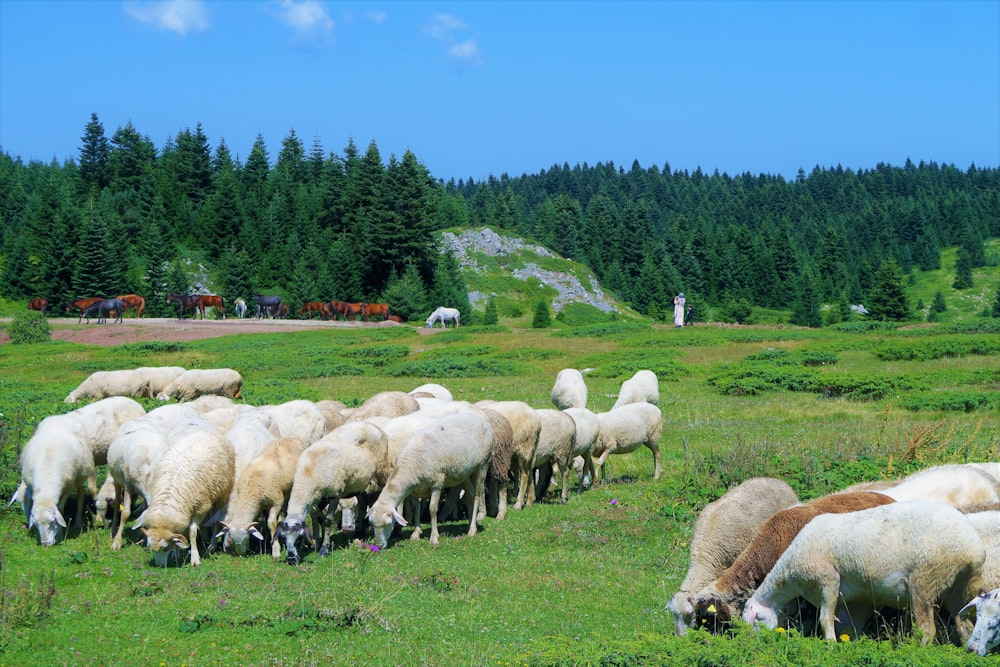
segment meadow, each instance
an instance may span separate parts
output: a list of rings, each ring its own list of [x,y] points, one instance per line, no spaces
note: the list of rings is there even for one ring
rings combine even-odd
[[[0,511],[0,665],[301,665],[324,664],[411,665],[995,665],[999,657],[977,658],[954,646],[923,646],[901,633],[835,644],[796,634],[738,628],[726,637],[699,631],[675,638],[666,604],[687,573],[690,532],[700,509],[738,482],[759,474],[783,478],[806,500],[863,480],[899,476],[934,463],[1000,460],[1000,330],[995,319],[973,319],[905,329],[850,322],[816,331],[783,326],[666,328],[625,321],[541,330],[470,326],[422,337],[409,327],[233,336],[187,343],[153,342],[105,348],[60,342],[0,346],[0,489],[8,499],[18,483],[17,456],[43,416],[69,411],[63,397],[92,371],[155,365],[235,368],[245,376],[244,400],[252,404],[333,398],[354,406],[380,390],[408,390],[430,380],[446,385],[460,400],[517,400],[549,408],[552,383],[561,368],[586,368],[590,410],[610,410],[621,382],[640,369],[653,369],[660,379],[664,476],[654,481],[649,450],[609,459],[604,483],[559,503],[556,494],[499,522],[488,518],[474,538],[465,537],[467,522],[445,524],[440,548],[404,539],[377,553],[340,535],[330,557],[311,554],[294,568],[262,554],[242,558],[211,552],[199,567],[156,568],[138,540],[114,553],[107,531],[91,528],[51,548],[41,548],[27,532],[17,505]]]

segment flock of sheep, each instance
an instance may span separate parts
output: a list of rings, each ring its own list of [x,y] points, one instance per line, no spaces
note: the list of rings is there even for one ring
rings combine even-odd
[[[62,513],[70,496],[77,495],[75,527],[83,527],[85,489],[96,499],[95,521],[113,526],[112,549],[120,549],[135,499],[143,498],[144,510],[131,526],[141,528],[157,565],[173,560],[200,565],[199,538],[221,539],[225,548],[244,555],[253,539],[270,543],[271,554],[279,559],[284,544],[286,562],[299,563],[303,541],[320,545],[320,553],[327,554],[337,513],[344,527],[368,523],[380,548],[388,545],[394,527],[413,524],[412,540],[420,538],[421,499],[428,498],[432,545],[439,544],[438,507],[457,515],[460,501],[468,508],[470,536],[488,513],[501,521],[507,513],[509,490],[516,491],[515,510],[531,504],[547,490],[534,487],[539,469],[557,469],[562,475],[562,501],[566,501],[575,460],[579,461],[582,490],[585,475],[596,481],[607,456],[646,446],[653,452],[656,478],[660,475],[659,442],[662,428],[657,377],[645,370],[623,383],[617,404],[607,413],[596,414],[586,409],[587,387],[579,370],[560,371],[550,396],[558,409],[536,409],[520,401],[457,402],[443,385],[427,384],[408,392],[392,391],[376,394],[355,409],[333,400],[301,401],[257,407],[241,402],[242,376],[232,369],[186,370],[177,366],[94,372],[66,397],[67,404],[90,398],[88,406],[43,419],[21,453],[22,482],[12,501],[21,502],[30,531],[36,531],[42,546],[64,539],[69,525]],[[133,397],[177,400],[146,412]],[[96,488],[96,467],[107,464],[109,476],[100,490]]]
[[[699,627],[718,632],[737,619],[774,628],[785,624],[809,633],[817,628],[827,640],[857,636],[885,615],[887,609],[907,611],[925,644],[937,638],[966,645],[968,651],[984,655],[1000,644],[1000,462],[940,465],[922,470],[899,480],[861,484],[802,504],[786,482],[770,478],[748,479],[705,507],[696,522],[690,548],[690,568],[680,590],[668,603],[678,635]],[[945,611],[949,621],[940,628],[934,617]],[[966,613],[976,608],[974,625]]]

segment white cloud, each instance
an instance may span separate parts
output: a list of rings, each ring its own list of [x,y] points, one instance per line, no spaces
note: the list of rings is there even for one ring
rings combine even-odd
[[[427,34],[436,39],[450,42],[454,41],[453,32],[466,29],[467,25],[462,21],[453,15],[449,14],[438,14],[433,17],[432,22],[426,29]]]
[[[479,50],[478,45],[475,39],[470,39],[465,41],[452,44],[448,50],[449,57],[465,63],[478,65],[482,63]]]
[[[376,24],[381,24],[387,20],[388,16],[387,12],[383,11],[365,11],[365,17],[369,20]]]
[[[293,29],[298,40],[310,41],[316,39],[329,40],[332,36],[332,32],[335,24],[327,12],[323,4],[314,0],[280,0],[279,4],[280,8],[279,15],[280,20]]]
[[[143,25],[150,25],[159,30],[175,32],[183,36],[190,31],[205,30],[209,28],[208,12],[202,0],[163,0],[158,2],[129,2],[125,4],[124,9],[127,14]]]
[[[461,39],[469,28],[466,23],[452,14],[437,14],[432,18],[432,22],[424,30],[425,34],[447,45],[446,53],[450,59],[459,63],[480,66],[483,62],[476,38]]]

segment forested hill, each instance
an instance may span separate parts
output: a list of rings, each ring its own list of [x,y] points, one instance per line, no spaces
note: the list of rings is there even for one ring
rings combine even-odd
[[[790,182],[779,176],[672,171],[668,165],[623,169],[611,164],[555,166],[538,174],[444,183],[434,177],[411,151],[384,160],[373,140],[363,154],[350,139],[341,154],[326,151],[317,138],[309,147],[291,130],[273,158],[260,135],[242,160],[222,141],[212,148],[199,123],[158,147],[130,123],[108,136],[95,113],[84,128],[78,159],[62,163],[25,162],[0,150],[0,297],[46,296],[57,309],[73,298],[137,292],[146,295],[152,314],[164,313],[166,293],[194,289],[186,265],[207,266],[210,289],[231,298],[257,292],[281,293],[292,304],[312,300],[387,300],[401,315],[416,314],[428,303],[468,306],[465,284],[454,258],[437,250],[435,235],[445,228],[491,225],[538,242],[590,267],[604,288],[641,312],[666,311],[678,290],[706,305],[742,301],[762,307],[791,308],[794,303],[860,303],[873,287],[877,270],[890,260],[903,270],[937,268],[942,247],[959,245],[959,272],[986,263],[983,239],[1000,236],[1000,173],[997,169],[933,164],[877,165],[871,169],[815,168]]]

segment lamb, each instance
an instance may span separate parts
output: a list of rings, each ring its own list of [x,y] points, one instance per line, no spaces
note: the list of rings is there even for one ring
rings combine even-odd
[[[147,393],[148,381],[142,372],[135,370],[114,370],[112,371],[97,371],[88,376],[85,380],[66,396],[63,402],[71,404],[83,399],[100,399],[112,396],[141,397]]]
[[[287,564],[297,564],[301,559],[297,543],[303,536],[312,543],[313,537],[306,524],[307,515],[314,514],[323,498],[330,498],[331,514],[342,497],[362,493],[375,493],[385,484],[390,472],[388,457],[388,437],[380,428],[366,421],[350,421],[326,435],[305,449],[299,457],[295,468],[286,517],[276,533],[285,540]],[[321,556],[329,552],[329,535],[323,535]]]
[[[51,546],[64,538],[67,524],[61,512],[70,495],[75,491],[77,499],[75,525],[78,529],[82,526],[85,486],[93,496],[97,491],[94,457],[89,444],[80,436],[78,421],[65,419],[66,414],[44,418],[21,452],[21,478],[24,484],[23,505],[28,521],[28,531],[36,528],[41,546]]]
[[[407,523],[396,507],[409,496],[420,498],[428,496],[431,519],[430,544],[436,547],[439,543],[437,511],[442,491],[446,488],[467,483],[473,502],[468,533],[470,537],[477,533],[478,508],[493,447],[493,429],[485,418],[472,413],[460,413],[444,417],[430,426],[419,431],[408,438],[384,487],[368,513],[378,547],[386,547],[395,522],[405,527]],[[419,504],[411,539],[419,539]]]
[[[156,398],[160,400],[167,400],[172,397],[179,401],[188,401],[207,394],[213,394],[235,399],[240,398],[243,384],[242,376],[236,371],[231,369],[222,368],[218,369],[190,369],[181,374],[159,393]]]
[[[564,470],[571,465],[576,438],[576,423],[573,417],[560,410],[547,409],[536,410],[541,422],[541,428],[531,467],[529,478],[528,496],[540,501],[547,491],[548,479],[544,480],[538,488],[536,493],[534,471],[547,465],[551,470],[552,463]]]
[[[581,372],[575,369],[563,369],[558,373],[550,396],[553,404],[560,410],[564,410],[568,408],[585,408],[588,396],[588,390]]]
[[[345,411],[345,417],[356,420],[363,420],[376,415],[391,417],[401,416],[416,412],[420,409],[420,405],[416,398],[402,391],[388,391],[378,393],[368,399],[360,406],[352,410]]]
[[[898,501],[928,501],[945,502],[966,513],[990,510],[1000,510],[1000,482],[986,471],[975,465],[961,464],[949,464],[936,466],[911,474],[898,483],[882,492]]]
[[[802,597],[819,608],[819,622],[826,640],[836,641],[839,629],[853,635],[856,628],[862,628],[878,606],[910,610],[925,646],[937,636],[933,609],[939,604],[955,616],[963,604],[955,600],[980,581],[986,551],[975,529],[962,513],[947,504],[914,501],[896,503],[852,513],[819,515],[803,528],[747,603],[742,616],[747,623],[761,623],[772,629],[779,623],[779,611],[796,597]]]
[[[251,461],[237,477],[229,499],[226,517],[222,523],[226,547],[231,546],[237,555],[245,555],[251,535],[264,542],[264,537],[257,528],[257,517],[261,512],[268,511],[267,523],[272,541],[271,548],[274,559],[280,558],[280,542],[274,537],[277,531],[279,513],[283,511],[288,501],[299,457],[308,445],[299,438],[280,438],[269,443],[259,455]]]
[[[984,656],[995,648],[1000,645],[1000,587],[980,595],[968,603],[959,613],[963,613],[972,608],[976,608],[976,621],[966,645],[968,652]]]
[[[654,462],[654,472],[653,479],[659,479],[662,473],[659,443],[662,431],[662,415],[658,407],[646,402],[639,402],[625,405],[597,415],[600,425],[599,435],[593,451],[595,473],[594,480],[597,484],[599,474],[606,459],[612,454],[628,454],[643,445],[649,448],[653,454]]]
[[[211,523],[214,515],[225,507],[234,483],[235,455],[231,444],[205,421],[205,427],[191,429],[170,446],[152,469],[149,505],[140,522],[156,566],[166,566],[171,557],[181,557],[184,551],[190,549],[190,558],[193,568],[199,566],[201,561],[197,540],[200,526]]]
[[[574,420],[576,428],[576,435],[569,460],[559,462],[562,473],[562,492],[561,499],[563,503],[568,502],[569,477],[574,467],[572,462],[578,457],[582,458],[583,463],[580,476],[580,491],[582,492],[584,479],[589,473],[590,479],[594,479],[593,449],[596,445],[600,430],[600,423],[595,414],[584,407],[572,407],[562,410]]]
[[[713,581],[699,590],[694,608],[695,612],[695,623],[711,630],[717,630],[729,624],[733,619],[738,618],[740,607],[765,577],[802,529],[816,517],[824,514],[853,512],[895,502],[889,497],[876,492],[835,493],[816,499],[805,504],[778,511],[766,519],[749,543],[730,566]]]
[[[658,377],[650,370],[639,370],[632,377],[622,383],[618,398],[612,409],[613,410],[629,404],[644,402],[656,405],[659,401]]]
[[[765,521],[775,513],[790,507],[798,502],[796,494],[787,483],[774,478],[759,477],[750,479],[730,489],[721,497],[705,506],[695,523],[690,543],[690,567],[679,591],[667,605],[674,617],[676,634],[683,635],[688,628],[695,627],[695,604],[698,598],[698,592],[710,584],[729,568],[744,549],[749,544]]]
[[[486,401],[475,402],[476,407],[492,409],[502,415],[510,424],[513,434],[513,444],[510,469],[512,474],[518,482],[518,489],[514,509],[521,510],[524,506],[533,504],[533,494],[528,493],[532,466],[541,428],[541,421],[536,411],[529,404],[518,401]],[[504,514],[507,503],[501,499],[501,508]],[[504,516],[498,513],[497,520]]]
[[[108,472],[103,483],[94,496],[95,511],[94,516],[95,523],[104,526],[110,518],[108,512],[110,507],[113,511],[115,496],[115,488],[113,476]]]

